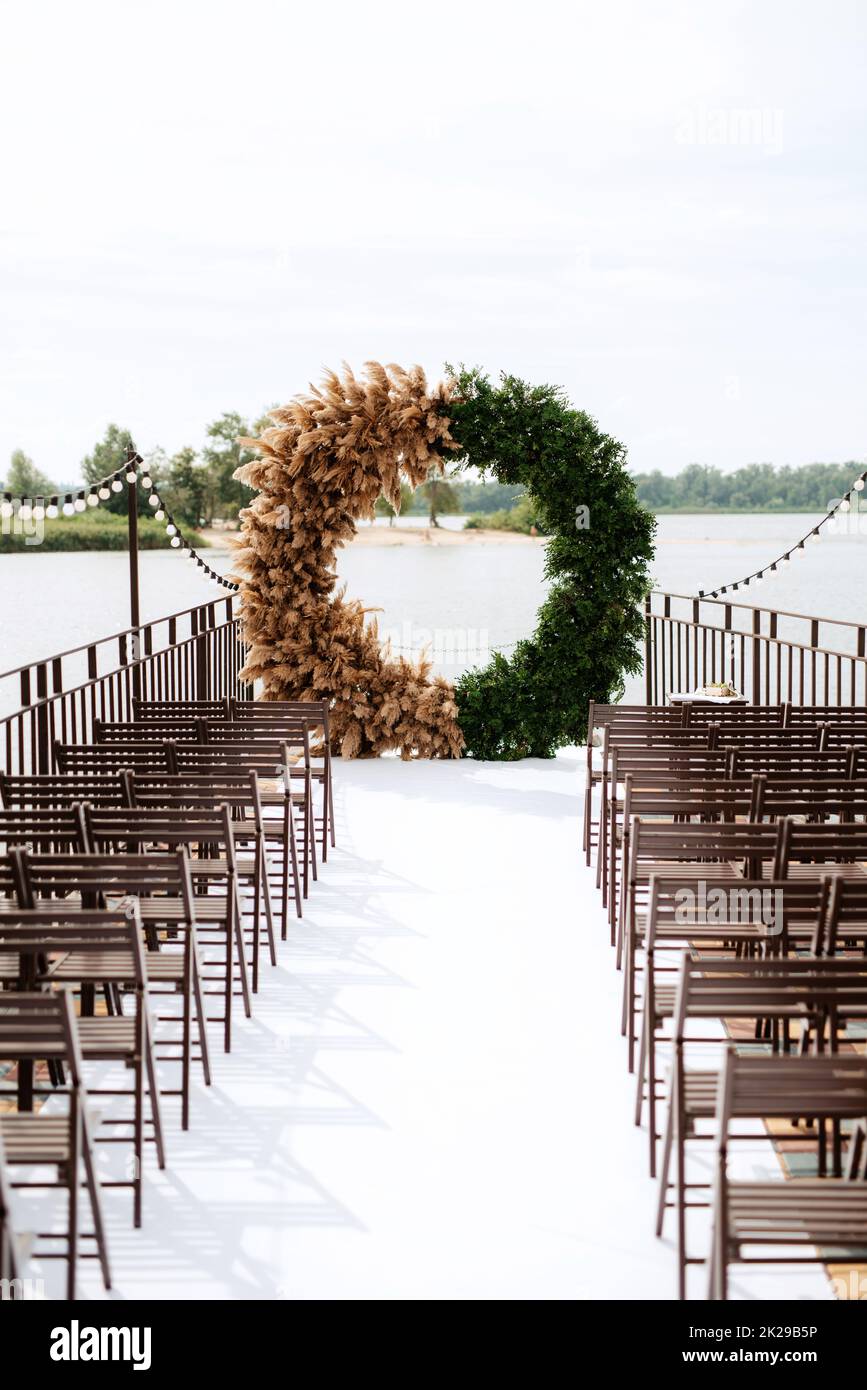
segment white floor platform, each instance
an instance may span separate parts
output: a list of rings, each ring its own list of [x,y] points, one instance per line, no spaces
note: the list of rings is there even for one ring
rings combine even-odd
[[[554,761],[514,764],[362,762],[336,765],[339,844],[312,890],[303,921],[292,924],[276,970],[265,966],[252,1022],[238,1021],[232,1055],[222,1055],[214,1028],[212,1089],[195,1084],[192,1130],[182,1135],[168,1103],[169,1168],[159,1174],[149,1153],[143,1230],[132,1230],[128,1193],[111,1192],[107,1200],[116,1298],[301,1299],[665,1299],[676,1294],[672,1242],[653,1237],[655,1186],[647,1177],[646,1135],[632,1126],[633,1090],[619,1028],[619,985],[598,896],[580,857],[580,756],[565,753]],[[821,1269],[761,1271],[733,1278],[733,1297],[825,1298],[831,1289]],[[774,1169],[773,1156],[758,1141],[749,1171]],[[85,1297],[104,1297],[92,1263],[82,1279]],[[705,1271],[691,1273],[691,1296],[704,1297]],[[695,1248],[705,1245],[706,1221],[695,1216]],[[60,1265],[49,1271],[49,1293],[60,1283]]]

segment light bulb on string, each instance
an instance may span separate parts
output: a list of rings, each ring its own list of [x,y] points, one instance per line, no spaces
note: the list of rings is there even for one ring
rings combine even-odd
[[[69,517],[73,515],[75,510],[71,495],[67,495],[62,506],[62,512],[65,517]]]
[[[7,519],[13,517],[14,509],[11,499],[6,497],[0,505],[0,517]]]
[[[115,493],[120,493],[123,489],[123,484],[120,479],[116,478],[111,482],[111,491]]]
[[[154,514],[155,519],[160,521],[165,519],[166,514],[162,506],[158,506],[158,507]]]
[[[169,536],[173,536],[177,533],[177,529],[174,524],[170,523],[166,527],[166,532]]]
[[[146,490],[153,488],[153,479],[147,474],[143,474],[140,479],[140,485]]]
[[[96,507],[99,502],[99,498],[96,492],[91,491],[87,495],[87,505],[91,507]]]
[[[43,520],[46,514],[44,499],[40,498],[36,500],[36,501],[32,509],[32,515],[34,520],[39,521]]]
[[[850,503],[847,497],[840,502],[838,510],[841,512],[846,513],[850,511]]]
[[[52,498],[47,507],[45,512],[47,519],[54,519],[58,517],[58,498]]]
[[[32,508],[28,500],[23,499],[19,508],[19,518],[23,521],[29,521],[32,516]]]
[[[865,484],[865,479],[862,477],[857,480],[854,484],[854,490],[860,492],[864,490]]]
[[[129,469],[126,473],[125,477],[127,482],[131,484],[136,482],[138,475],[134,469]]]
[[[175,548],[179,547],[181,543],[179,538],[176,535],[171,537],[171,541],[170,542],[171,546]]]
[[[80,493],[76,498],[74,502],[74,511],[79,513],[86,510],[86,501],[83,493]]]

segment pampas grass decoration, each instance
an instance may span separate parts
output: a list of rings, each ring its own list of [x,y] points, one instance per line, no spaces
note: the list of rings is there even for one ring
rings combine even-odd
[[[265,699],[329,700],[334,751],[351,758],[398,750],[402,757],[458,757],[463,747],[452,683],[432,674],[429,661],[394,657],[381,647],[376,620],[367,621],[363,605],[337,590],[336,551],[354,537],[357,520],[372,518],[380,493],[399,511],[402,478],[415,487],[425,480],[431,467],[443,470],[443,454],[458,447],[449,435],[449,384],[428,387],[423,369],[367,362],[360,378],[345,364],[342,373],[328,372],[320,386],[269,413],[274,423],[258,440],[243,440],[260,455],[234,475],[260,494],[241,514],[241,536],[236,542],[235,576],[241,586],[244,633],[250,649],[242,679],[262,682]]]

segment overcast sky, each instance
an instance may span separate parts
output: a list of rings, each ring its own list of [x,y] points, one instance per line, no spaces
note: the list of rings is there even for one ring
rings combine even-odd
[[[632,468],[674,471],[693,459],[729,468],[757,459],[789,464],[867,455],[865,368],[865,248],[867,244],[867,0],[523,3],[349,4],[230,3],[42,3],[3,3],[0,60],[2,123],[0,474],[13,447],[23,447],[54,479],[74,480],[80,459],[111,420],[130,429],[141,451],[201,444],[205,422],[229,408],[252,414],[291,395],[340,359],[420,362],[434,375],[450,359],[557,383],[627,445]]]

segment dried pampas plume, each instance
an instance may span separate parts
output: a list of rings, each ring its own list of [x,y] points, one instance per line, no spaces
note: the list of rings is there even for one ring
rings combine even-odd
[[[347,757],[370,756],[397,749],[403,757],[457,757],[464,746],[451,682],[431,675],[429,661],[394,658],[381,646],[375,620],[367,621],[361,604],[336,591],[336,550],[354,537],[356,520],[373,517],[376,502],[382,492],[398,510],[402,477],[418,487],[433,466],[443,468],[443,453],[457,447],[448,432],[449,385],[428,387],[423,370],[369,362],[359,378],[347,367],[269,415],[275,423],[256,440],[243,441],[260,455],[234,475],[260,494],[242,514],[235,568],[241,585],[244,633],[250,649],[243,678],[262,682],[264,699],[326,699],[331,702],[333,747]]]

